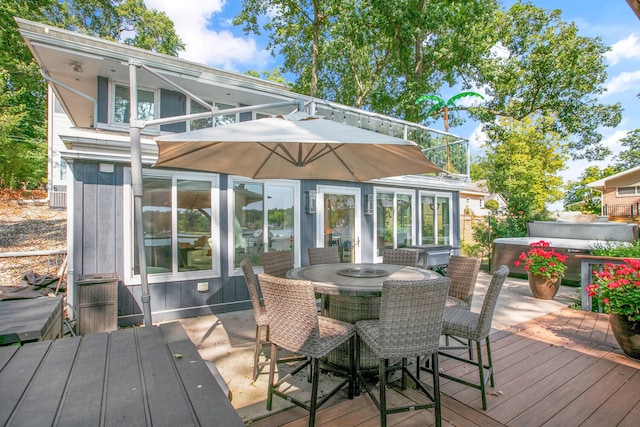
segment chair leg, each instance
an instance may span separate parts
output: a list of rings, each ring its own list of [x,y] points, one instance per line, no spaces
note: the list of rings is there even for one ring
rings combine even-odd
[[[402,390],[406,390],[407,386],[406,374],[407,358],[402,358],[401,387]]]
[[[380,423],[381,427],[386,427],[387,410],[386,401],[386,388],[387,372],[386,368],[388,361],[380,359],[379,362],[379,383],[380,419]]]
[[[262,347],[260,337],[261,339],[261,335],[260,326],[256,325],[255,344],[254,352],[253,375],[253,381],[255,382],[257,378],[258,374],[259,355]]]
[[[488,336],[486,338],[486,347],[488,363],[489,368],[490,372],[490,383],[492,388],[495,387],[492,360],[491,350],[490,345],[490,340]]]
[[[479,379],[480,388],[481,392],[482,404],[483,410],[487,410],[487,405],[485,385],[484,367],[482,359],[482,354],[480,342],[476,342],[477,348],[478,363]]]
[[[438,353],[434,352],[431,356],[432,367],[433,371],[432,378],[433,376],[433,397],[435,413],[436,423],[436,427],[441,427],[442,422],[441,415],[441,398],[440,394],[439,371],[439,366]]]
[[[269,379],[267,401],[267,410],[271,411],[272,407],[272,403],[274,383],[275,371],[277,355],[277,346],[274,344],[271,345],[270,364]]]
[[[312,366],[313,370],[312,379],[312,390],[310,403],[309,410],[309,427],[313,427],[315,424],[315,418],[317,407],[318,386],[319,380],[319,359],[313,357]]]

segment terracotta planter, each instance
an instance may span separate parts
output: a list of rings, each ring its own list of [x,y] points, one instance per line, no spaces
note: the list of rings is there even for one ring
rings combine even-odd
[[[553,299],[557,293],[559,289],[561,281],[561,278],[557,276],[548,277],[541,275],[534,275],[528,272],[528,279],[530,288],[535,298],[549,300]]]
[[[609,317],[611,329],[622,351],[629,357],[640,360],[640,322],[635,322],[628,320],[627,316],[616,314],[610,314]]]

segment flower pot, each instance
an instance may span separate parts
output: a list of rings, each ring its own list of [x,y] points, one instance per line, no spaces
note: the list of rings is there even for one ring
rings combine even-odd
[[[623,352],[629,357],[640,360],[640,322],[629,321],[627,316],[613,313],[609,315],[610,325],[615,338]]]
[[[558,291],[560,286],[561,280],[560,276],[553,276],[549,277],[542,275],[535,275],[528,272],[528,279],[530,288],[535,298],[549,300],[553,299]]]

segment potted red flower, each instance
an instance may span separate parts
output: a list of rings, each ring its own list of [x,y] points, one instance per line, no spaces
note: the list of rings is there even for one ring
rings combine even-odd
[[[605,312],[609,314],[609,318],[612,331],[621,348],[625,354],[636,359],[640,359],[640,259],[624,259],[624,264],[607,263],[602,266],[602,271],[593,271],[594,283],[588,286],[587,290],[590,296],[597,297],[603,303]]]
[[[536,298],[545,299],[553,299],[559,288],[563,276],[567,267],[566,263],[567,256],[561,254],[551,247],[548,242],[542,240],[530,244],[530,248],[528,252],[523,252],[513,264],[517,267],[522,265],[528,274],[529,284],[533,294]]]

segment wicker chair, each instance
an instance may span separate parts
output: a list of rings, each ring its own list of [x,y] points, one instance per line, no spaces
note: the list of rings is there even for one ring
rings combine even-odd
[[[265,252],[261,254],[261,259],[264,271],[264,273],[278,277],[285,278],[287,271],[288,271],[294,268],[294,263],[292,251],[273,251],[271,252]]]
[[[273,394],[279,396],[309,411],[309,427],[314,425],[316,411],[336,393],[348,384],[348,397],[352,400],[355,390],[355,365],[354,360],[355,328],[352,324],[321,316],[317,312],[312,282],[285,279],[265,274],[258,275],[265,302],[269,319],[270,337],[272,343],[267,401],[267,410],[271,410]],[[346,378],[319,400],[318,395],[319,373],[319,359],[343,343],[350,341],[350,365],[348,370],[344,372]],[[312,369],[312,390],[309,405],[279,390],[280,386],[291,377],[300,372],[310,364]],[[279,347],[309,358],[297,365],[291,373],[275,382],[276,351]]]
[[[339,249],[338,246],[328,246],[330,247],[314,248],[308,248],[309,263],[310,265],[325,264],[330,264],[339,263],[340,261]]]
[[[253,308],[256,327],[255,342],[253,372],[252,377],[254,382],[257,379],[259,367],[269,364],[269,361],[259,362],[260,353],[264,345],[271,345],[269,341],[269,325],[266,308],[263,301],[261,301],[259,291],[259,284],[255,275],[251,262],[249,258],[245,258],[240,263],[247,284]],[[265,341],[261,339],[263,328],[265,331]]]
[[[418,250],[410,249],[383,249],[383,263],[387,264],[391,264],[409,266],[414,267],[418,266],[418,264],[420,253]]]
[[[467,310],[471,309],[473,295],[477,279],[481,264],[481,259],[477,258],[455,255],[450,255],[449,262],[445,275],[451,279],[451,284],[447,301],[447,307],[454,307]],[[470,359],[473,359],[473,347],[472,342],[451,337],[453,339],[461,344],[468,349]],[[446,336],[446,344],[449,349],[449,341],[450,337]]]
[[[445,372],[441,372],[440,376],[460,383],[481,390],[482,404],[483,411],[487,409],[486,392],[486,384],[490,379],[491,387],[495,387],[489,336],[493,315],[499,294],[509,273],[508,267],[504,265],[494,272],[486,294],[483,303],[480,313],[474,313],[464,309],[456,308],[445,308],[442,327],[443,334],[457,337],[471,341],[475,341],[477,349],[477,362],[446,352],[447,348],[441,348],[439,354],[477,367],[479,374],[479,382],[475,383],[461,378],[455,377]],[[485,340],[486,346],[487,364],[483,364],[481,344],[481,340]],[[420,369],[429,372],[437,370],[437,365],[432,367],[420,367]]]
[[[450,282],[448,278],[439,279],[412,281],[388,280],[384,282],[383,286],[379,320],[365,320],[356,322],[357,339],[356,344],[356,362],[359,384],[362,384],[380,411],[380,424],[385,427],[387,414],[434,407],[437,427],[441,425],[441,410],[439,385],[438,356],[439,338],[441,334],[442,317]],[[406,389],[406,375],[414,381],[418,389],[428,397],[431,402],[418,405],[414,403],[408,406],[387,408],[386,393],[387,373],[402,369],[402,388]],[[367,344],[378,358],[379,402],[375,397],[361,373],[359,361],[361,342]],[[407,358],[419,357],[421,355],[431,355],[433,368],[433,393],[429,392],[407,368]],[[402,359],[401,365],[389,364],[389,359]]]
[[[478,273],[480,269],[482,259],[456,255],[450,255],[449,262],[445,275],[451,279],[451,285],[449,291],[449,296],[447,299],[447,307],[453,307],[470,310]]]

